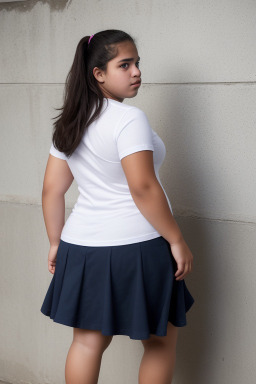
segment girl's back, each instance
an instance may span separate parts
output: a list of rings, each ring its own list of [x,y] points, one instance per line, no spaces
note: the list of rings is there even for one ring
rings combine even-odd
[[[77,201],[62,231],[61,239],[74,244],[96,246],[129,244],[135,242],[152,239],[160,236],[159,232],[147,221],[135,204],[131,194],[120,160],[127,155],[143,150],[153,150],[153,161],[156,175],[160,183],[159,171],[166,153],[165,145],[159,136],[152,129],[144,112],[135,106],[130,106],[112,99],[105,98],[103,110],[97,120],[88,127],[79,145],[69,159],[64,153],[60,152],[52,145],[50,151],[52,155],[66,160],[77,184],[80,193]],[[166,194],[171,211],[171,204]]]

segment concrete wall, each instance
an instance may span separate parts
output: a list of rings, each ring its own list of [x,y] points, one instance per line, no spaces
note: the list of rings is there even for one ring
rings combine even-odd
[[[1,172],[0,195],[1,255],[0,288],[1,301],[0,332],[0,379],[14,383],[64,383],[64,368],[66,355],[72,339],[72,328],[54,323],[39,312],[41,305],[52,276],[47,270],[48,242],[41,208],[41,189],[50,146],[54,108],[61,107],[64,82],[72,62],[76,46],[82,36],[110,28],[123,29],[135,38],[141,59],[142,85],[135,99],[126,99],[125,103],[138,106],[145,111],[152,126],[166,143],[167,153],[160,175],[174,209],[174,215],[194,256],[194,270],[185,280],[196,301],[187,316],[188,325],[180,330],[174,384],[190,383],[195,384],[251,384],[255,377],[256,334],[255,330],[256,212],[255,144],[256,100],[256,22],[256,2],[252,0],[143,1],[125,0],[80,1],[26,1],[0,4],[0,109],[1,133],[0,148]],[[122,336],[116,336],[103,356],[99,384],[136,384],[143,349],[141,343]],[[66,195],[66,214],[69,215],[78,195],[75,181]]]

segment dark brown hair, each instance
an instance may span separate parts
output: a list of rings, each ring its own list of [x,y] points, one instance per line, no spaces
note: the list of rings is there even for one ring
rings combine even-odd
[[[115,44],[128,40],[135,44],[134,39],[124,31],[111,29],[98,32],[92,38],[88,46],[89,36],[83,37],[78,43],[72,65],[66,79],[64,94],[64,103],[62,108],[54,108],[57,110],[63,110],[60,114],[52,119],[58,119],[53,123],[54,127],[52,137],[52,142],[57,149],[62,152],[68,157],[73,153],[79,144],[84,134],[85,130],[99,115],[103,106],[103,101],[104,97],[96,79],[93,74],[94,66],[106,71],[108,62],[117,56],[117,50]],[[95,105],[96,108],[92,116],[91,115]]]

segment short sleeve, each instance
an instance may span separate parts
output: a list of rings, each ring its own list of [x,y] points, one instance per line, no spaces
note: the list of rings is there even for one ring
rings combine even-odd
[[[143,111],[136,107],[130,109],[124,114],[119,123],[115,131],[115,139],[120,160],[124,157],[130,154],[140,151],[145,150],[149,150],[154,151],[153,140],[153,132],[146,115]]]
[[[61,152],[54,147],[53,143],[52,143],[49,153],[55,157],[65,160],[68,160],[67,156],[62,152]]]

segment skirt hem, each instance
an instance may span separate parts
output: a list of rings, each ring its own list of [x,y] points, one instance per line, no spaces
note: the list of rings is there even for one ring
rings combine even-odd
[[[69,320],[58,319],[53,317],[49,313],[45,312],[41,309],[41,313],[48,317],[54,322],[58,324],[61,324],[65,326],[82,329],[95,330],[101,331],[103,335],[108,336],[113,336],[118,335],[129,336],[131,340],[132,339],[137,340],[143,340],[147,339],[151,336],[149,335],[154,335],[162,337],[165,337],[167,334],[167,330],[164,332],[154,331],[150,332],[147,334],[132,334],[126,329],[120,329],[116,331],[110,332],[104,331],[100,325],[93,324],[91,325],[82,325],[78,323],[78,324],[74,322],[70,322]],[[182,322],[173,321],[169,319],[168,322],[169,322],[176,327],[183,327],[187,325],[187,321],[180,321]],[[186,310],[188,311],[190,307]]]

